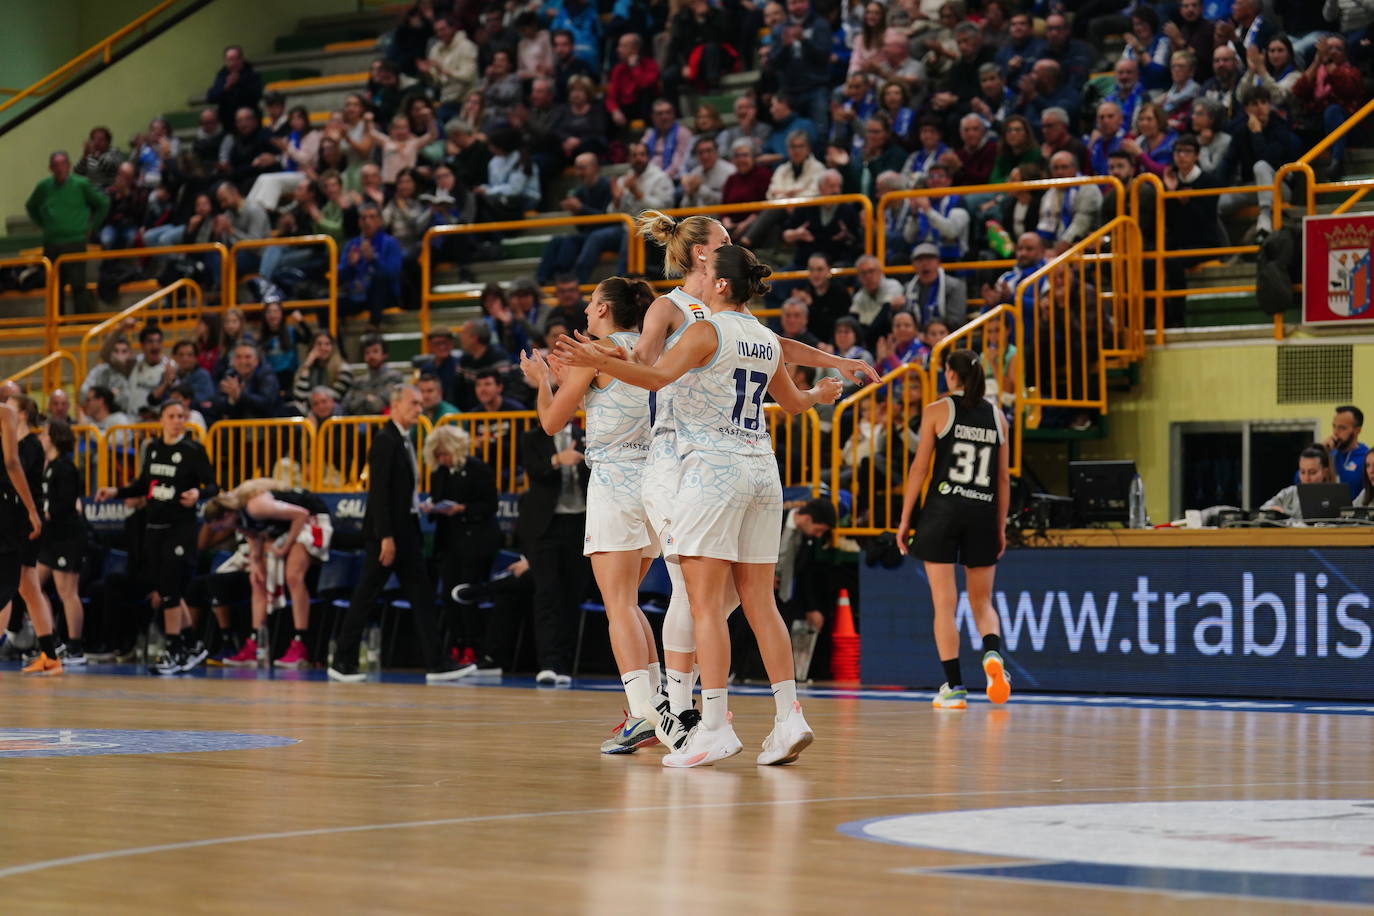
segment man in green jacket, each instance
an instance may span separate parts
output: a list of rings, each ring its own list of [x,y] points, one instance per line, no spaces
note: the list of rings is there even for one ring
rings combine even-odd
[[[57,151],[50,156],[49,167],[52,174],[38,183],[26,203],[26,209],[31,219],[42,229],[44,241],[44,256],[53,261],[63,254],[85,251],[90,233],[103,223],[110,205],[109,198],[81,176],[71,174],[71,164],[67,152]],[[77,312],[86,313],[96,311],[94,299],[86,285],[86,261],[67,262],[61,267],[58,294],[60,308],[63,291],[67,286],[72,287]]]

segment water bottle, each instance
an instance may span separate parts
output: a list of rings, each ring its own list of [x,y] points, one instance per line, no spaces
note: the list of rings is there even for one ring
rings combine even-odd
[[[374,624],[369,628],[366,651],[367,657],[367,671],[372,672],[380,671],[380,665],[382,634],[380,625]]]
[[[1136,474],[1132,480],[1129,493],[1129,519],[1128,526],[1132,528],[1147,528],[1149,523],[1145,511],[1145,499],[1143,481],[1140,475]]]
[[[267,668],[269,662],[270,636],[267,628],[265,625],[257,628],[255,639],[256,643],[256,664],[259,669]]]

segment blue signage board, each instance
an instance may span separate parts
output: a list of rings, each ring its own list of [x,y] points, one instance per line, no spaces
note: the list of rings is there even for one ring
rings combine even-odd
[[[993,597],[1015,690],[1307,698],[1374,699],[1374,555],[1368,549],[1226,548],[1117,549],[1109,547],[1010,550],[999,563]],[[896,570],[863,567],[861,584],[862,676],[864,683],[935,687],[943,680],[933,636],[930,596],[922,564],[911,559]],[[983,685],[975,628],[962,574],[956,621],[961,635],[963,671],[970,687]]]

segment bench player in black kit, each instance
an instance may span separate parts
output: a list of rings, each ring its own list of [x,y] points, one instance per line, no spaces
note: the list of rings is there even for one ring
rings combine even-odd
[[[160,409],[161,435],[149,442],[138,478],[123,487],[102,487],[97,494],[98,500],[145,498],[147,520],[144,539],[144,554],[152,565],[151,576],[160,597],[167,638],[167,649],[152,670],[154,674],[169,675],[190,671],[205,660],[207,653],[202,642],[196,638],[182,594],[196,556],[197,501],[216,494],[214,471],[204,447],[186,434],[187,412],[181,403],[167,400]]]
[[[970,606],[983,643],[988,699],[995,703],[1005,703],[1010,694],[1010,681],[1002,658],[999,619],[991,601],[996,564],[1005,549],[1005,528],[1010,491],[1006,422],[1000,410],[985,398],[985,375],[978,354],[965,348],[949,353],[945,362],[944,375],[950,395],[927,405],[923,413],[917,451],[907,476],[897,542],[902,553],[907,553],[914,507],[934,461],[912,548],[924,564],[934,607],[934,633],[946,680],[932,703],[936,708],[965,709],[966,695],[959,663],[959,639],[955,616],[958,595],[954,565],[964,565]]]

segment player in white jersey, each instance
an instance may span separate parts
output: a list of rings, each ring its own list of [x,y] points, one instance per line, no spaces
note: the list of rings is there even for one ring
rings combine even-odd
[[[711,292],[713,278],[709,256],[731,240],[717,219],[696,215],[678,221],[658,211],[644,211],[638,221],[639,233],[664,248],[665,275],[682,278],[682,285],[655,300],[645,317],[643,331],[630,357],[637,363],[650,366],[677,343],[687,326],[710,315],[704,300]],[[665,661],[665,678],[671,713],[681,721],[661,720],[658,736],[669,747],[680,745],[697,719],[692,703],[695,645],[692,611],[679,565],[664,551],[673,594],[663,624],[662,637]],[[654,439],[645,472],[645,506],[661,537],[665,537],[678,481],[678,456],[672,412],[673,385],[667,385],[654,394]],[[835,369],[858,384],[880,378],[872,367],[858,360],[845,359],[792,340],[782,340],[782,356],[788,363]],[[739,604],[730,588],[721,611],[722,620]]]
[[[661,674],[653,631],[638,603],[638,587],[652,559],[659,553],[658,537],[647,519],[641,495],[641,482],[651,439],[648,392],[588,368],[570,368],[554,393],[550,369],[536,350],[522,355],[521,366],[528,381],[537,390],[537,408],[543,430],[551,435],[565,427],[580,405],[586,404],[586,458],[590,466],[584,543],[607,613],[612,646],[628,702],[627,716],[600,748],[606,754],[632,753],[640,747],[656,743],[654,706],[667,707],[666,697],[660,699]],[[586,309],[589,333],[628,351],[633,349],[644,315],[655,294],[645,281],[613,277],[598,284]]]
[[[716,277],[708,305],[717,315],[688,327],[675,347],[651,368],[624,361],[592,343],[560,339],[557,356],[568,364],[586,366],[655,391],[677,381],[673,407],[680,462],[679,485],[665,545],[680,562],[691,601],[703,693],[702,722],[663,759],[666,766],[687,767],[708,764],[738,753],[742,748],[727,717],[727,681],[730,662],[729,634],[720,608],[725,604],[729,582],[737,589],[774,685],[776,722],[757,761],[761,764],[791,763],[814,738],[795,697],[790,640],[775,603],[773,581],[782,521],[781,485],[761,401],[766,389],[788,413],[799,413],[818,403],[833,403],[843,389],[840,380],[829,377],[808,392],[799,392],[782,366],[782,347],[777,337],[746,311],[749,301],[766,289],[769,272],[747,249],[725,245],[710,257]]]

